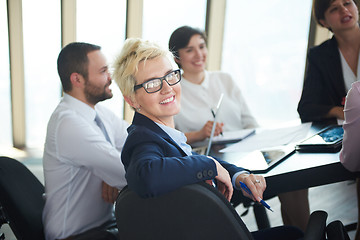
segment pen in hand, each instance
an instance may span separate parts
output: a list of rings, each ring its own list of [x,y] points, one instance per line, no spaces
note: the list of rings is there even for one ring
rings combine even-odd
[[[215,114],[212,108],[211,111],[211,112],[214,118],[215,118]],[[221,132],[220,133],[223,137],[223,133]]]
[[[245,190],[248,194],[252,195],[252,193],[245,183],[244,183],[240,181],[239,183],[240,183],[241,188]],[[269,210],[273,212],[273,211],[269,205],[263,200],[261,199],[260,203],[266,208]]]

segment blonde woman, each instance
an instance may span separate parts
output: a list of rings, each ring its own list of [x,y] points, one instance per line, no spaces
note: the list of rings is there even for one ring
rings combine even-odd
[[[233,188],[240,189],[239,181],[243,182],[252,190],[253,196],[243,192],[247,196],[259,202],[266,187],[265,179],[261,176],[256,176],[239,167],[225,162],[219,159],[193,153],[190,146],[186,142],[186,138],[184,134],[174,128],[174,115],[180,111],[181,89],[181,75],[179,70],[173,68],[169,58],[169,52],[150,42],[139,39],[127,39],[122,51],[116,60],[114,66],[114,73],[113,77],[119,86],[126,101],[135,109],[135,113],[132,124],[128,129],[129,134],[122,152],[122,161],[125,167],[128,187],[142,197],[152,197],[167,193],[182,186],[202,181],[216,180],[218,189],[229,201],[233,193]],[[255,239],[280,239],[282,235],[286,235],[285,239],[296,239],[302,237],[302,232],[296,228],[281,227],[254,233]],[[269,238],[271,233],[275,234],[273,238]]]

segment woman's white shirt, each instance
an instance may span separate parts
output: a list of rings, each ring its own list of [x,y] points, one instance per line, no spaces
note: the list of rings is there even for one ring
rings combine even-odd
[[[224,123],[223,131],[233,131],[248,128],[253,128],[259,126],[251,113],[239,88],[230,75],[221,71],[213,72],[205,71],[205,77],[203,82],[199,85],[191,82],[184,78],[180,82],[182,87],[181,108],[180,112],[174,117],[175,121],[175,128],[183,132],[198,131],[204,126],[207,121],[215,119],[214,118],[210,110],[215,108],[222,93],[224,94],[223,101],[217,116],[217,121]]]

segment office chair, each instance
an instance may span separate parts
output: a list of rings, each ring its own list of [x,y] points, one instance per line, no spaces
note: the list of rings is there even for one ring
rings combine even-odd
[[[44,186],[28,168],[20,162],[9,157],[1,156],[0,159],[0,228],[4,223],[8,223],[16,238],[22,240],[41,240],[45,239],[43,230],[42,213],[45,202],[42,196],[44,192]],[[78,235],[74,240],[92,239],[95,235],[92,229]],[[0,240],[6,239],[5,238],[4,234],[0,234]],[[108,230],[104,229],[105,233]]]
[[[222,194],[219,193],[217,189],[203,182],[185,186],[167,194],[154,198],[143,199],[126,187],[122,190],[117,199],[115,207],[115,214],[120,235],[120,239],[142,240],[147,239],[221,239],[253,240],[252,235],[235,210]],[[304,240],[322,240],[325,235],[325,227],[327,215],[324,211],[314,212],[311,216],[312,221],[308,226]]]
[[[17,239],[31,240],[35,239],[40,240],[44,239],[42,219],[42,211],[44,206],[44,202],[42,195],[44,192],[44,186],[40,182],[26,166],[14,159],[2,156],[0,159],[0,219],[4,220],[0,222],[0,226],[4,223],[8,223]]]

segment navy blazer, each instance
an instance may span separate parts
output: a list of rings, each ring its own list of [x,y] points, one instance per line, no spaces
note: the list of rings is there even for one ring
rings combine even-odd
[[[126,178],[128,183],[128,187],[142,197],[154,197],[176,189],[183,186],[206,180],[213,179],[218,175],[214,161],[203,155],[196,154],[189,156],[179,147],[175,141],[154,122],[145,116],[136,112],[134,116],[132,125],[128,129],[128,136],[123,148],[121,158],[126,170]],[[231,177],[237,172],[244,170],[244,169],[217,159],[221,165],[229,171]]]
[[[317,121],[321,121],[325,119],[325,115],[329,112],[332,107],[337,106],[343,106],[346,93],[341,63],[340,55],[337,42],[335,37],[322,43],[321,45],[311,48],[308,54],[308,64],[305,77],[302,94],[298,107],[298,112],[302,121],[302,122]]]

